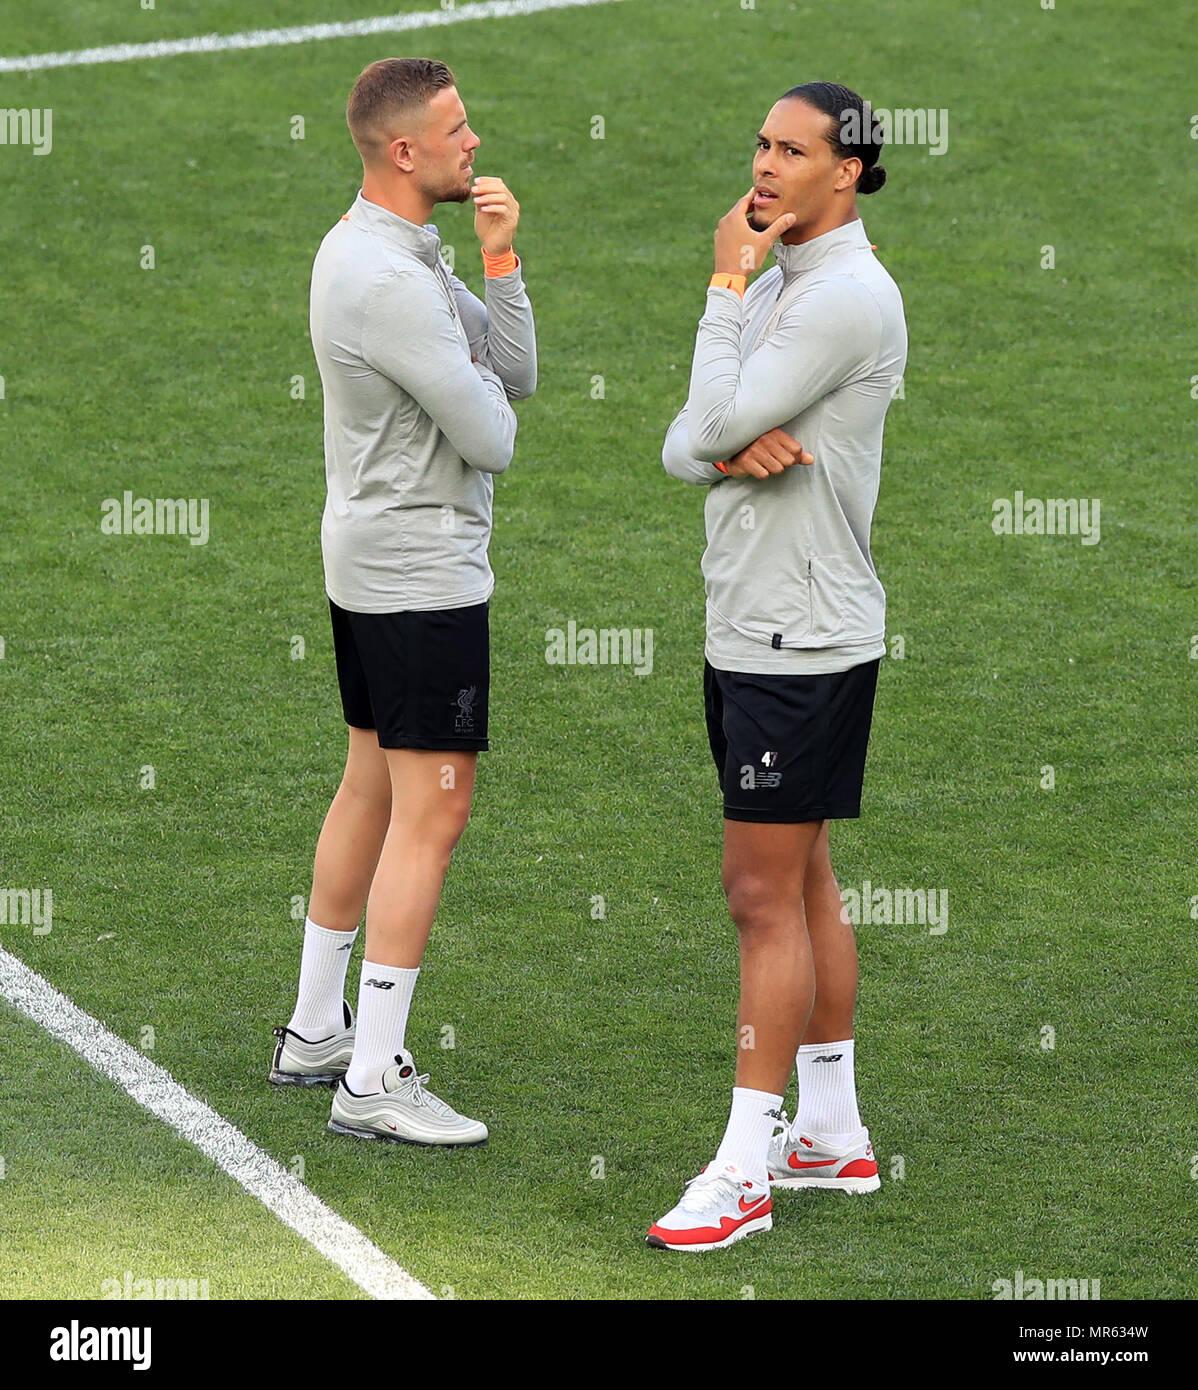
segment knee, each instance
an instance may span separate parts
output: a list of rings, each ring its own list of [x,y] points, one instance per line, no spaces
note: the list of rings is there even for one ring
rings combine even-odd
[[[838,883],[826,852],[820,855],[813,855],[809,861],[804,876],[804,893],[824,891],[830,888],[838,889]]]
[[[839,886],[831,862],[826,831],[817,841],[807,862],[804,874],[803,891],[805,897],[810,898],[814,895],[839,894]]]
[[[470,806],[469,800],[464,800],[446,808],[441,818],[440,829],[440,839],[448,856],[456,846],[465,830],[469,818]]]
[[[445,799],[437,802],[415,821],[410,806],[392,806],[392,824],[405,838],[422,844],[427,851],[440,857],[447,865],[453,850],[461,838],[469,818],[470,805],[469,798],[447,795]]]
[[[760,874],[742,871],[734,873],[724,873],[723,885],[730,914],[740,933],[761,933],[776,925],[785,911],[775,884]]]
[[[349,799],[366,810],[372,810],[384,818],[388,817],[392,799],[391,788],[389,779],[382,779],[356,771],[347,770],[343,777],[340,788],[340,794]]]

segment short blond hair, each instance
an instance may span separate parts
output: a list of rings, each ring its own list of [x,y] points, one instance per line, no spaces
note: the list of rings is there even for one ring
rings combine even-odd
[[[410,114],[424,105],[441,90],[456,85],[453,73],[445,63],[425,58],[389,58],[370,63],[359,76],[347,102],[346,118],[355,146],[365,162],[381,157],[386,142],[385,138],[395,117]]]

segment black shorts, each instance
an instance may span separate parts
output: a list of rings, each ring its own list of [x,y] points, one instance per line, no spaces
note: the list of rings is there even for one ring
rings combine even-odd
[[[380,747],[457,751],[486,751],[489,685],[489,603],[451,609],[372,614],[346,611],[330,600],[336,666],[344,719],[350,726],[376,730]]]
[[[723,791],[725,820],[797,824],[824,819],[858,817],[880,657],[840,673],[811,675],[753,674],[718,671],[705,662],[704,683],[708,737]]]

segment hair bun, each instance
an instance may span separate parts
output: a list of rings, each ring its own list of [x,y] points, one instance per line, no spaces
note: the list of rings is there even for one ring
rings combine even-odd
[[[859,178],[856,191],[860,194],[867,195],[876,192],[885,184],[887,176],[885,168],[880,165],[876,165],[871,168],[864,169]]]

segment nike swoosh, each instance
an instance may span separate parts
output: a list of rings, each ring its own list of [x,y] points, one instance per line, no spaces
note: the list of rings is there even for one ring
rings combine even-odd
[[[742,1212],[747,1212],[754,1209],[767,1199],[768,1193],[752,1202],[747,1204],[743,1196],[739,1200],[739,1207]]]
[[[823,1166],[829,1166],[835,1164],[838,1160],[834,1159],[815,1161],[801,1161],[792,1155],[788,1161],[788,1165],[793,1169],[813,1168]]]

